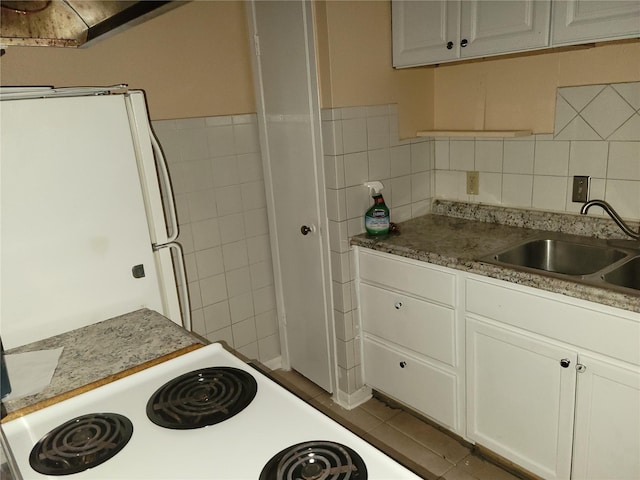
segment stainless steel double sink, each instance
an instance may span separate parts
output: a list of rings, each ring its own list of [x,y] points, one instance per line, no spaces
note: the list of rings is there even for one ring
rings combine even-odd
[[[538,236],[479,259],[483,262],[511,268],[574,281],[580,283],[603,287],[640,296],[640,243],[632,240],[605,240],[558,233],[550,233],[546,235]]]

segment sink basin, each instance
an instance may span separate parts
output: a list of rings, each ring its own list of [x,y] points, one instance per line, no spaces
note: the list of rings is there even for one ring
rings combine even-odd
[[[623,287],[640,290],[640,257],[635,257],[627,262],[605,274],[602,277],[603,280],[609,283]]]
[[[493,260],[514,266],[525,267],[561,274],[578,276],[592,274],[627,256],[625,252],[612,247],[589,245],[554,239],[540,239],[530,241],[493,256]],[[621,272],[620,277],[630,276],[632,274]],[[639,263],[635,262],[635,267],[629,267],[630,271],[638,267]],[[636,285],[638,281],[637,275],[635,279]]]

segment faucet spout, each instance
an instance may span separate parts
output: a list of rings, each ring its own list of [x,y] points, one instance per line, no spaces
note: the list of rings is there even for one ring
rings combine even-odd
[[[633,231],[624,221],[608,202],[601,200],[595,199],[587,202],[581,207],[580,213],[584,215],[593,206],[599,206],[604,209],[606,213],[610,216],[622,231],[627,235],[636,240],[640,240],[640,227],[638,232]]]

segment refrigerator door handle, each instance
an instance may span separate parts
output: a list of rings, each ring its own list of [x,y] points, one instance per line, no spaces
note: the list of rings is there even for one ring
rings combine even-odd
[[[167,196],[167,200],[166,204],[168,205],[169,226],[171,230],[171,235],[169,235],[166,242],[167,244],[175,242],[178,236],[179,232],[177,217],[173,193],[169,174],[166,160],[161,147],[151,127],[149,129],[149,135],[154,154],[156,156],[158,167],[159,165],[158,177]]]
[[[183,327],[190,332],[192,331],[192,322],[190,308],[189,296],[187,283],[185,266],[183,258],[183,251],[181,245],[176,242],[168,243],[154,246],[154,251],[163,248],[175,249],[176,255],[172,257],[177,263],[174,270],[178,277],[176,284],[176,286],[179,292],[179,298],[181,305],[182,319]]]

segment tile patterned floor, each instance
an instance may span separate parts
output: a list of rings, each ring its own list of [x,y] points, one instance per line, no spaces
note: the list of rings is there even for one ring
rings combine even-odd
[[[516,476],[480,457],[468,447],[429,424],[410,414],[375,398],[352,410],[344,409],[332,401],[329,394],[296,372],[277,370],[270,373],[281,383],[302,398],[401,462],[424,478],[430,480],[517,480],[524,477]]]

